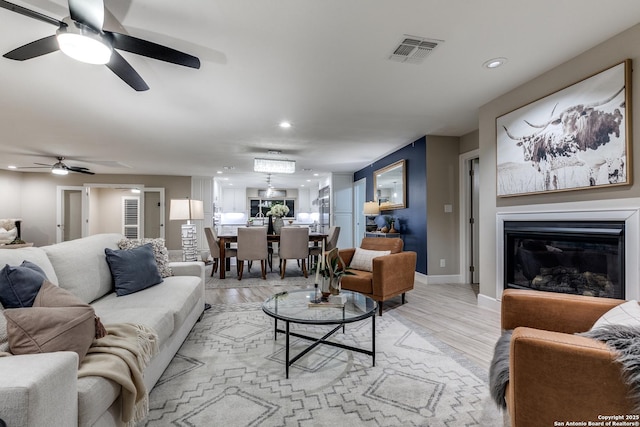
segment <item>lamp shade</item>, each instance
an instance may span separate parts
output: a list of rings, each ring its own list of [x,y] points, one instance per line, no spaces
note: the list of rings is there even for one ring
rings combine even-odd
[[[363,209],[364,215],[378,215],[380,212],[379,206],[377,202],[373,201],[369,202],[365,202],[364,204],[364,208]]]
[[[170,220],[187,220],[204,219],[204,212],[203,201],[190,199],[172,199],[170,205]]]

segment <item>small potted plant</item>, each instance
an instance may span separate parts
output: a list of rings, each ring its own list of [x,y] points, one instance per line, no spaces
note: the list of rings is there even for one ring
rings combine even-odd
[[[315,266],[316,284],[320,285],[322,294],[325,298],[330,295],[338,295],[340,291],[340,286],[341,278],[345,275],[353,275],[353,274],[339,255],[339,251],[337,247],[325,253],[324,258],[319,261]]]

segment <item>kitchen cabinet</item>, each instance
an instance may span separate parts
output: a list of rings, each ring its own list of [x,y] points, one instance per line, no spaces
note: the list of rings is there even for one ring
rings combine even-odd
[[[222,211],[225,213],[236,212],[245,213],[247,210],[247,203],[246,188],[224,188],[222,192]]]

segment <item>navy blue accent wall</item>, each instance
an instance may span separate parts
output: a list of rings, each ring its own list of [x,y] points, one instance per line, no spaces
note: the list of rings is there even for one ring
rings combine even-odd
[[[354,173],[354,182],[366,177],[366,201],[374,201],[373,172],[402,159],[406,160],[407,201],[407,208],[383,212],[382,215],[390,215],[398,218],[395,228],[399,221],[400,226],[399,230],[403,236],[405,250],[415,251],[417,255],[417,262],[416,271],[427,275],[427,217],[426,160],[426,137],[422,137],[414,142],[381,159],[369,166]]]

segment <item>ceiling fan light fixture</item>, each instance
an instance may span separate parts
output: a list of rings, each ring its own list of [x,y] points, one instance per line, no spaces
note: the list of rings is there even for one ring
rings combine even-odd
[[[67,175],[69,172],[61,162],[57,162],[59,163],[54,164],[51,169],[51,172],[56,175]]]
[[[88,27],[65,18],[63,21],[68,26],[62,26],[57,30],[56,37],[61,51],[70,57],[79,61],[91,64],[103,65],[108,63],[111,57],[112,51],[112,47],[106,37]]]

